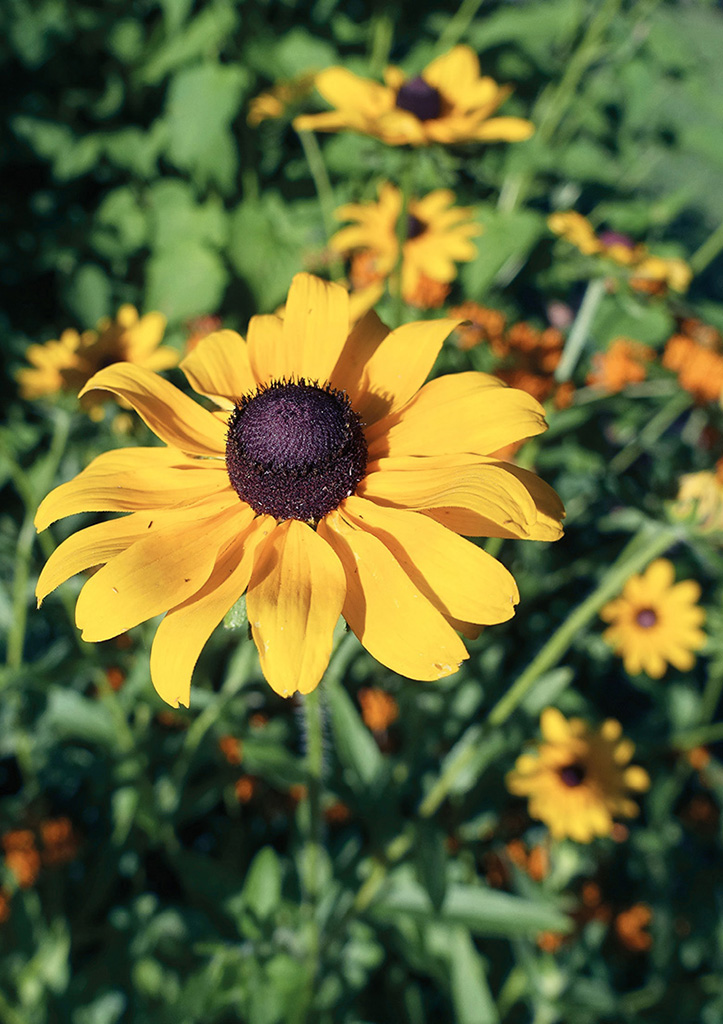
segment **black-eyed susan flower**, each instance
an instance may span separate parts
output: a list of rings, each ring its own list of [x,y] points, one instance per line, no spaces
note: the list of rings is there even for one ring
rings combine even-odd
[[[17,377],[22,397],[26,399],[37,399],[63,391],[78,392],[97,371],[116,362],[129,362],[153,371],[165,370],[178,364],[179,355],[174,348],[160,345],[165,330],[166,319],[161,313],[152,312],[140,317],[132,305],[124,305],[119,309],[115,319],[105,318],[98,322],[96,329],[79,333],[71,328],[63,332],[59,340],[29,346],[26,356],[32,366],[18,371]],[[87,394],[82,404],[89,411],[96,409],[104,396],[96,394]]]
[[[290,107],[299,103],[309,95],[315,86],[315,72],[306,72],[288,80],[278,82],[270,89],[254,97],[250,102],[247,117],[247,123],[254,128],[266,120],[278,119],[286,115]]]
[[[625,669],[631,676],[643,672],[653,678],[662,678],[669,664],[682,671],[689,671],[695,663],[695,653],[705,645],[706,637],[701,627],[705,620],[705,611],[698,605],[701,589],[696,580],[685,580],[675,584],[675,569],[668,559],[657,559],[640,575],[634,575],[627,581],[621,595],[603,607],[600,613],[602,619],[610,624],[603,637],[623,659]]]
[[[457,273],[456,263],[476,258],[477,250],[471,239],[482,233],[482,227],[474,222],[472,209],[453,206],[455,194],[449,189],[438,189],[418,200],[410,199],[406,213],[406,238],[402,245],[401,284],[403,300],[419,308],[433,308],[442,304]],[[390,182],[380,187],[378,201],[345,204],[335,211],[338,220],[355,222],[336,233],[330,240],[330,248],[351,257],[362,256],[362,273],[361,277],[352,257],[351,282],[353,288],[365,288],[373,276],[381,280],[387,279],[395,269],[399,255],[398,223],[403,211],[402,192]],[[443,287],[438,291],[439,301],[429,301],[430,290],[427,282]]]
[[[599,255],[631,271],[630,285],[642,291],[654,291],[668,287],[680,292],[686,292],[693,274],[690,268],[682,259],[661,257],[650,253],[645,245],[633,242],[627,235],[612,231],[606,231],[598,235],[589,221],[575,210],[553,213],[548,219],[548,225],[551,231],[566,240],[586,255]]]
[[[85,389],[105,389],[130,402],[165,446],[115,450],[99,456],[77,477],[52,491],[37,510],[36,527],[41,530],[57,519],[81,511],[128,512],[126,517],[88,527],[65,541],[49,559],[36,586],[39,601],[70,576],[91,566],[104,565],[81,588],[75,618],[85,640],[103,641],[165,611],[151,650],[151,675],[158,692],[169,704],[188,703],[192,669],[211,632],[244,592],[250,626],[268,683],[282,696],[315,688],[328,664],[335,625],[341,613],[368,651],[390,669],[414,679],[433,680],[453,673],[468,655],[457,631],[474,635],[481,625],[509,620],[519,597],[515,582],[505,567],[459,534],[550,539],[559,538],[562,507],[555,493],[536,476],[489,456],[501,445],[545,430],[543,410],[531,397],[479,372],[460,373],[424,382],[454,321],[444,319],[407,324],[391,332],[372,311],[351,328],[347,290],[304,273],[293,279],[283,319],[273,315],[252,317],[246,339],[227,329],[205,337],[181,365],[193,389],[216,402],[220,410],[211,413],[156,374],[132,364],[118,364],[95,374]]]
[[[519,141],[529,138],[535,129],[531,122],[517,117],[492,117],[512,91],[508,86],[500,87],[491,77],[481,76],[478,56],[469,46],[459,45],[429,64],[419,76],[408,79],[398,67],[386,68],[384,85],[356,75],[341,67],[332,67],[318,73],[315,82],[317,90],[334,109],[328,112],[298,117],[293,123],[297,130],[314,130],[332,132],[351,130],[378,138],[390,145],[424,146],[434,143],[450,144],[474,141]]]
[[[543,738],[535,752],[521,754],[506,780],[509,791],[515,795],[528,797],[529,815],[544,822],[556,839],[569,838],[586,844],[595,838],[611,835],[615,816],[636,817],[639,808],[628,792],[645,792],[649,787],[649,777],[642,768],[630,764],[634,751],[634,743],[622,737],[622,728],[618,721],[608,718],[597,730],[579,718],[566,719],[557,709],[548,708],[542,713],[540,725]]]

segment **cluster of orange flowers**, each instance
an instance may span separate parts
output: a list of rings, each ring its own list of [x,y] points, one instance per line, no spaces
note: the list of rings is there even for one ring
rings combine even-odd
[[[364,723],[373,733],[383,733],[397,720],[399,712],[396,700],[384,690],[374,687],[360,689],[358,697]]]
[[[507,326],[505,315],[499,311],[468,301],[450,311],[450,316],[469,322],[457,329],[457,343],[461,349],[467,350],[484,343],[489,345],[492,351],[502,362],[502,366],[495,371],[496,375],[511,386],[526,391],[541,402],[552,398],[557,409],[569,407],[575,389],[571,382],[557,383],[553,376],[561,358],[565,337],[558,328],[550,327],[540,330],[525,321]]]
[[[17,887],[27,889],[34,885],[43,866],[50,867],[60,866],[75,859],[78,849],[78,839],[70,819],[63,817],[42,820],[37,833],[30,828],[17,829],[6,832],[0,840],[6,869],[14,876]],[[10,892],[3,886],[0,890],[0,923],[8,919],[10,911]]]

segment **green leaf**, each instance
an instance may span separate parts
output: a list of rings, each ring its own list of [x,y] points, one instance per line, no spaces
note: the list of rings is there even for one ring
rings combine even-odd
[[[110,281],[102,269],[94,264],[86,264],[78,269],[73,276],[67,288],[65,299],[80,325],[84,328],[94,326],[101,317],[111,315],[115,312],[112,308],[112,289]]]
[[[112,718],[103,704],[89,699],[74,690],[57,688],[50,691],[47,707],[42,722],[54,735],[57,741],[70,740],[99,744],[109,749],[116,747],[117,731]]]
[[[261,849],[254,858],[249,868],[242,891],[242,899],[248,909],[252,911],[259,920],[263,920],[272,916],[280,904],[282,877],[280,861],[272,847],[268,846]]]
[[[128,187],[121,187],[110,192],[105,198],[96,212],[94,222],[93,241],[96,251],[112,259],[119,255],[128,256],[142,247],[146,240],[148,230],[146,213],[140,206],[132,189]]]
[[[545,221],[539,214],[530,210],[503,211],[486,204],[476,207],[476,218],[484,226],[484,233],[474,241],[479,253],[476,259],[461,266],[460,276],[465,294],[472,300],[481,301],[495,280],[502,276],[505,283],[513,277],[524,263],[533,247],[545,232]]]
[[[443,905],[447,889],[447,856],[445,846],[445,833],[431,822],[422,820],[417,827],[414,851],[414,861],[419,882],[424,887],[435,910],[439,911]]]
[[[383,765],[383,758],[372,735],[363,722],[360,715],[346,689],[333,680],[328,680],[323,684],[323,693],[330,712],[335,749],[340,761],[348,771],[348,783],[358,792],[366,791],[378,775]]]
[[[195,316],[213,312],[219,305],[228,281],[228,273],[219,255],[205,245],[189,240],[185,246],[156,251],[149,261],[147,272],[148,280],[145,304],[147,308],[161,311],[172,321],[180,321]]]
[[[468,930],[460,927],[449,930],[448,946],[451,992],[455,1010],[457,1024],[499,1024],[499,1015],[487,979],[484,961],[475,947]]]

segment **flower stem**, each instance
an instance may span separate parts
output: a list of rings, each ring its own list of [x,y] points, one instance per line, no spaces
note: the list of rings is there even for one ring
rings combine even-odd
[[[396,264],[390,280],[390,288],[395,300],[394,326],[398,327],[403,323],[405,304],[403,293],[403,276],[404,248],[408,235],[409,206],[413,187],[413,162],[416,157],[416,153],[410,153],[406,156],[400,176],[399,186],[402,200],[396,229],[397,243],[398,248]]]
[[[333,190],[316,136],[312,132],[300,131],[298,134],[313,181],[318,198],[327,242],[333,233],[335,225],[334,214],[336,203]],[[344,275],[342,259],[335,252],[330,255],[330,267],[333,280],[340,280]]]
[[[693,255],[688,262],[695,275],[701,273],[719,254],[723,249],[723,224],[721,224],[708,238]]]
[[[490,712],[487,721],[490,728],[502,725],[525,698],[539,677],[557,664],[569,648],[577,635],[593,618],[605,604],[619,593],[630,576],[640,571],[651,561],[665,552],[681,535],[678,528],[658,523],[646,522],[628,543],[616,561],[607,572],[597,587],[568,617],[557,629],[523,672]]]
[[[451,17],[440,36],[436,49],[437,53],[444,53],[458,43],[467,31],[485,0],[463,0],[455,14]]]
[[[606,284],[604,278],[595,278],[589,282],[580,307],[564,347],[562,357],[555,372],[555,379],[560,382],[569,380],[581,355],[588,338],[592,322],[605,292]]]
[[[609,464],[609,472],[614,475],[619,475],[626,471],[638,458],[645,450],[652,450],[659,439],[665,432],[692,403],[692,396],[686,392],[675,392],[672,397],[645,426],[638,436],[634,438],[616,454]]]

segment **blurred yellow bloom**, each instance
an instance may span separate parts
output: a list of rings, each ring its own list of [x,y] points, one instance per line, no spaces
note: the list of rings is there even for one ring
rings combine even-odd
[[[715,472],[703,471],[684,475],[680,478],[677,498],[671,507],[674,517],[692,522],[701,533],[717,533],[723,531],[723,459],[717,461]]]
[[[104,318],[98,322],[96,330],[85,331],[81,334],[71,329],[64,331],[59,340],[29,346],[26,356],[32,367],[19,370],[17,375],[21,396],[26,399],[37,399],[63,391],[77,393],[97,371],[116,362],[129,362],[153,371],[169,369],[177,364],[180,355],[172,347],[160,345],[166,327],[166,319],[161,313],[152,312],[140,317],[133,306],[125,305],[119,308],[116,319]],[[107,397],[95,391],[81,400],[81,405],[92,414]]]
[[[701,591],[700,586],[695,580],[685,580],[676,584],[674,566],[666,558],[652,562],[643,575],[633,575],[626,583],[621,596],[606,604],[600,613],[602,619],[612,625],[603,633],[604,638],[623,659],[625,669],[631,676],[644,672],[652,678],[662,678],[669,663],[681,671],[689,671],[695,663],[695,653],[705,645],[706,636],[700,627],[705,620],[705,611],[697,604]]]
[[[552,214],[548,219],[548,225],[551,231],[568,241],[586,255],[599,255],[631,270],[630,285],[644,291],[656,291],[656,285],[667,286],[679,292],[686,292],[693,274],[691,269],[683,260],[656,256],[650,253],[645,245],[633,242],[625,235],[610,231],[597,235],[590,222],[578,212],[571,210]]]
[[[405,301],[419,308],[434,308],[442,303],[457,272],[455,264],[476,258],[477,250],[470,238],[482,234],[482,227],[473,221],[473,209],[453,206],[454,193],[447,189],[439,189],[418,200],[410,199],[407,211],[406,238],[402,246],[401,287]],[[340,230],[330,239],[330,247],[337,252],[353,256],[351,271],[351,285],[356,290],[368,286],[375,280],[386,280],[395,270],[399,255],[398,222],[402,214],[403,200],[401,191],[390,182],[380,187],[378,201],[345,204],[336,210],[337,219],[356,222]],[[444,286],[441,302],[433,301],[436,293],[429,283]]]
[[[378,138],[391,145],[423,146],[434,143],[451,144],[474,141],[519,141],[529,138],[535,130],[531,122],[517,117],[491,117],[512,91],[509,86],[501,87],[491,77],[481,76],[478,56],[469,46],[459,45],[429,64],[419,76],[407,80],[400,68],[388,67],[384,75],[385,85],[356,75],[341,67],[331,67],[317,74],[315,84],[322,97],[335,109],[325,113],[301,116],[293,122],[298,131],[313,130],[332,132],[351,130]]]
[[[291,105],[299,102],[308,96],[313,89],[316,76],[314,72],[308,72],[288,80],[279,82],[269,90],[260,94],[250,101],[247,121],[250,126],[255,127],[265,120],[282,118]]]
[[[649,777],[642,768],[630,764],[634,751],[633,742],[623,738],[620,722],[609,718],[596,730],[580,718],[567,719],[556,709],[548,708],[542,713],[540,725],[543,737],[535,752],[522,754],[506,779],[508,790],[515,795],[529,797],[529,815],[544,822],[557,840],[567,837],[585,844],[597,836],[611,836],[614,816],[635,817],[639,808],[629,795],[629,791],[642,792],[649,788]]]

